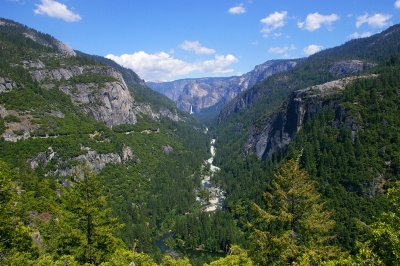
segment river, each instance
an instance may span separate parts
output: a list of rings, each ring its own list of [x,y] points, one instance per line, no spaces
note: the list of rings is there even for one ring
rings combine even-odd
[[[196,199],[202,204],[203,211],[208,212],[213,212],[219,209],[222,209],[225,198],[225,192],[219,187],[212,183],[212,178],[216,172],[220,171],[220,168],[213,164],[215,156],[217,151],[215,145],[216,139],[212,139],[210,143],[210,149],[211,157],[203,163],[201,174],[201,187],[199,191],[198,195]]]

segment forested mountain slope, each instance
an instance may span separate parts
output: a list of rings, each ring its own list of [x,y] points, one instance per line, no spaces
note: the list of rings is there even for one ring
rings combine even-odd
[[[253,131],[258,131],[266,125],[269,115],[281,107],[283,102],[286,101],[290,94],[294,91],[346,77],[355,75],[371,68],[382,62],[390,60],[390,57],[399,52],[400,29],[400,25],[395,25],[380,33],[367,38],[352,40],[340,46],[322,51],[309,57],[290,71],[274,75],[259,83],[239,95],[228,104],[220,113],[216,123],[217,133],[220,137],[220,144],[224,154],[241,152],[246,141]]]
[[[219,151],[216,159],[222,169],[219,176],[219,180],[228,193],[227,207],[244,225],[253,219],[253,214],[248,207],[256,198],[260,203],[262,192],[270,189],[270,183],[273,179],[273,171],[287,158],[296,158],[316,183],[318,190],[327,202],[327,206],[334,212],[336,240],[344,249],[354,251],[356,241],[361,241],[359,223],[372,223],[380,212],[390,207],[383,194],[400,178],[399,161],[400,122],[398,118],[400,93],[399,72],[399,57],[400,37],[399,26],[395,25],[382,33],[363,39],[351,41],[341,46],[324,51],[310,57],[297,67],[286,73],[274,75],[240,95],[221,112],[214,133],[217,138],[216,144]]]
[[[116,227],[115,236],[124,240],[127,247],[133,247],[137,250],[157,253],[156,240],[165,232],[172,229],[175,220],[186,213],[201,210],[196,198],[199,181],[199,171],[204,159],[208,157],[209,141],[200,125],[188,115],[178,110],[172,101],[148,88],[135,73],[119,66],[109,60],[75,51],[53,38],[10,20],[0,19],[0,160],[6,163],[2,168],[16,170],[15,176],[21,176],[16,185],[23,190],[21,204],[25,206],[18,215],[29,230],[37,232],[39,246],[51,253],[62,244],[56,241],[56,231],[48,232],[54,222],[61,218],[61,211],[69,208],[63,196],[79,179],[85,167],[95,173],[108,198],[106,204],[123,227]],[[43,215],[49,218],[41,220]]]
[[[0,21],[0,265],[161,265],[166,266],[215,265],[398,265],[400,201],[400,52],[400,26],[396,25],[377,35],[352,41],[309,57],[288,71],[273,75],[242,93],[226,106],[209,132],[216,139],[210,140],[201,127],[191,116],[178,110],[172,101],[149,89],[135,73],[109,60],[75,51],[52,37],[6,19]],[[201,202],[216,200],[210,194],[210,187],[219,189],[225,202],[215,210],[207,211]]]

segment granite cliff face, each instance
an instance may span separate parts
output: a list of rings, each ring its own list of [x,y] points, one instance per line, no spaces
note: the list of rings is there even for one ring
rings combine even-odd
[[[353,75],[361,72],[376,66],[376,64],[360,60],[343,60],[341,61],[335,62],[329,69],[329,73],[335,76],[344,76]]]
[[[0,139],[3,145],[2,154],[7,154],[17,144],[25,152],[17,155],[27,162],[33,170],[45,170],[45,174],[63,177],[73,175],[83,163],[90,169],[99,173],[106,165],[141,163],[139,158],[143,153],[142,146],[164,145],[165,153],[171,154],[175,151],[181,151],[172,142],[171,132],[176,132],[180,126],[194,131],[194,122],[189,116],[178,110],[173,102],[166,97],[148,88],[143,80],[131,70],[123,68],[114,62],[105,58],[85,54],[74,50],[53,37],[9,20],[0,18],[0,56],[2,60],[0,66]],[[135,135],[153,133],[161,136],[156,138],[142,136],[135,140]],[[139,150],[138,155],[132,151]]]
[[[296,59],[294,60],[272,60],[256,66],[253,70],[241,76],[240,77],[240,85],[244,88],[242,91],[247,89],[253,86],[258,82],[263,80],[275,74],[284,72],[288,71],[294,67],[303,60],[301,59]]]
[[[288,83],[290,77],[284,73],[284,71],[278,71],[274,73],[281,73],[283,72],[282,76],[276,78],[275,82],[272,87],[264,84],[258,84],[261,86],[255,86],[250,89],[245,91],[230,101],[219,114],[218,119],[219,124],[229,118],[233,114],[238,113],[244,110],[252,107],[262,94],[268,93],[276,87],[287,88],[291,87],[292,85]],[[375,66],[376,64],[361,60],[341,60],[330,64],[327,70],[331,77],[340,78],[360,73]]]
[[[158,83],[149,82],[148,85],[155,90],[165,95],[174,101],[181,110],[191,113],[198,113],[205,109],[217,106],[220,108],[239,94],[251,87],[258,82],[274,74],[287,71],[296,66],[301,60],[272,60],[257,66],[251,71],[241,76],[237,76],[222,78],[208,78],[188,79],[178,80],[170,82]]]
[[[47,172],[46,175],[55,176],[71,176],[82,169],[76,165],[68,166],[69,163],[74,162],[82,163],[86,165],[90,170],[97,172],[101,171],[108,164],[121,164],[127,162],[131,160],[139,160],[133,153],[132,149],[128,146],[124,146],[120,153],[105,153],[101,154],[87,147],[82,146],[81,149],[83,154],[73,158],[70,158],[66,160],[62,160],[58,154],[54,151],[52,147],[48,147],[48,150],[40,153],[27,161],[29,165],[33,170],[39,167],[45,167],[51,163],[55,165],[56,170]]]
[[[286,148],[294,136],[303,126],[305,122],[313,117],[320,110],[324,107],[331,107],[335,109],[337,114],[337,119],[352,128],[353,139],[358,129],[355,121],[342,121],[345,116],[346,110],[339,106],[337,100],[341,97],[341,92],[348,84],[353,82],[358,79],[365,78],[375,78],[374,74],[369,76],[361,76],[349,77],[329,82],[293,92],[287,101],[280,110],[269,116],[263,124],[262,128],[253,127],[250,133],[247,141],[244,147],[245,154],[255,153],[261,159],[266,159],[276,152]]]
[[[51,89],[58,89],[70,97],[73,103],[95,119],[104,123],[110,127],[123,124],[136,124],[138,116],[144,115],[156,120],[165,117],[175,121],[182,120],[175,108],[155,107],[149,102],[136,100],[134,95],[135,87],[143,87],[142,90],[149,90],[144,83],[133,71],[125,69],[105,59],[76,52],[67,45],[49,35],[43,34],[20,24],[6,19],[0,19],[1,30],[14,32],[28,39],[45,48],[41,53],[29,59],[25,58],[11,67],[21,67],[29,72],[33,80],[39,83],[42,88]],[[18,87],[16,82],[6,77],[0,77],[0,93],[5,93]],[[11,135],[5,138],[13,140],[19,139]],[[29,137],[29,132],[24,132],[24,138]]]

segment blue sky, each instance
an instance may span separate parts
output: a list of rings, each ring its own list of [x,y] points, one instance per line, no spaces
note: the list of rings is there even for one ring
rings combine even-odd
[[[323,49],[339,45],[353,38],[368,36],[379,32],[400,21],[400,0],[247,0],[239,1],[217,0],[111,0],[0,0],[0,16],[18,21],[31,27],[54,36],[75,49],[91,54],[106,56],[127,67],[131,68],[146,80],[161,81],[191,77],[240,75],[251,70],[256,65],[271,59],[303,57]]]

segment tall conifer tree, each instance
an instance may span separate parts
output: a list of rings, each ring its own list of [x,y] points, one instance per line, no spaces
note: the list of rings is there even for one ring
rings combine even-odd
[[[319,264],[323,259],[327,259],[333,257],[339,253],[338,249],[331,244],[333,237],[330,232],[336,223],[332,220],[332,213],[326,210],[323,204],[313,182],[306,171],[302,170],[296,160],[289,160],[278,169],[271,184],[270,190],[264,193],[265,204],[266,209],[256,204],[252,206],[257,215],[256,223],[252,225],[253,232],[252,236],[253,240],[253,254],[256,261],[262,265],[276,264],[291,265],[299,264],[306,265]]]

